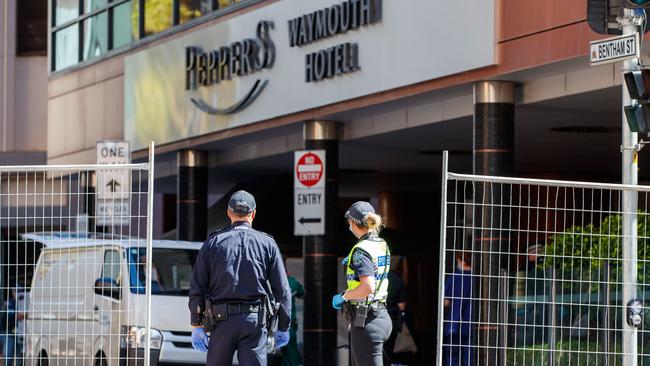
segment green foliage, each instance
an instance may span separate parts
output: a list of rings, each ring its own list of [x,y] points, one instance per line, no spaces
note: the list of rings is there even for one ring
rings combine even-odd
[[[586,341],[572,340],[573,341],[558,342],[555,348],[554,354],[555,360],[554,365],[605,365],[601,351],[602,345],[597,342],[590,342]],[[507,351],[506,358],[506,365],[548,366],[550,353],[548,344],[530,346],[525,349],[512,349]],[[614,354],[609,356],[613,365],[617,366],[621,365],[621,356]],[[619,342],[613,345],[613,353],[621,353],[621,344]]]
[[[562,280],[562,288],[569,289],[573,292],[598,291],[598,283],[588,282],[593,281],[598,282],[603,280],[603,272],[607,262],[610,267],[610,282],[621,283],[622,249],[622,215],[609,215],[597,226],[590,224],[583,226],[571,226],[562,233],[551,237],[545,249],[545,259],[542,265],[544,269],[554,268],[556,272],[556,278]],[[639,283],[646,284],[650,278],[646,270],[646,260],[650,259],[650,250],[648,240],[650,236],[650,224],[647,213],[639,212],[638,217],[638,269]]]

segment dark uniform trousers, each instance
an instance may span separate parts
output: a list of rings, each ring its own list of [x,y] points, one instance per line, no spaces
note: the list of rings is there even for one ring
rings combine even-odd
[[[243,313],[231,315],[226,320],[218,322],[210,337],[210,342],[207,357],[207,366],[231,366],[235,351],[237,351],[239,364],[245,366],[267,366],[267,360],[266,344],[267,338],[267,331],[257,313]]]
[[[376,315],[366,323],[365,327],[354,327],[352,324],[350,328],[351,336],[351,347],[353,363],[356,366],[383,366],[383,344],[390,336],[392,329],[392,322],[386,309],[382,309],[377,311]]]

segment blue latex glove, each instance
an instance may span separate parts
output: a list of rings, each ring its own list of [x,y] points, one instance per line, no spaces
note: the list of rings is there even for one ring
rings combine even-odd
[[[191,335],[191,341],[193,348],[199,351],[204,352],[208,352],[209,341],[210,341],[209,337],[205,332],[205,331],[202,327],[193,328]]]
[[[290,334],[288,330],[286,331],[282,331],[278,330],[275,335],[275,350],[277,350],[285,346],[289,343],[290,338]]]
[[[332,307],[337,310],[341,310],[342,308],[343,303],[347,302],[346,301],[343,297],[342,294],[336,294],[332,299]]]
[[[344,257],[342,261],[341,262],[341,263],[343,266],[347,266],[348,262],[348,257]]]

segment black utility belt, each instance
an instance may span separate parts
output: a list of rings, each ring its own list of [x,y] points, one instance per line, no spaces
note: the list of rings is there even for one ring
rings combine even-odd
[[[357,304],[349,303],[344,308],[344,313],[349,322],[355,327],[364,327],[367,323],[375,318],[380,311],[386,309],[386,303],[384,302],[374,301],[369,304],[367,303],[361,303]]]
[[[258,313],[261,309],[261,305],[259,302],[255,303],[233,302],[229,302],[225,303],[217,304],[212,304],[212,309],[218,321],[219,319],[219,314],[226,317],[230,315],[234,315],[248,313]]]
[[[350,306],[354,309],[361,307],[367,306],[369,308],[375,311],[386,309],[387,309],[387,306],[385,302],[375,301],[369,304],[361,303],[350,303]]]
[[[234,315],[244,313],[254,313],[259,312],[261,308],[261,304],[257,303],[256,304],[240,303],[226,303],[227,309],[229,315]]]
[[[214,304],[207,300],[203,320],[203,326],[207,332],[211,332],[216,326],[218,322],[227,320],[231,316],[240,314],[259,313],[263,310],[262,304],[259,302],[229,302]]]

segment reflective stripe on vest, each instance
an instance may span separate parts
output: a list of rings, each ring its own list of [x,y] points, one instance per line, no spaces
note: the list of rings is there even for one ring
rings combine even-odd
[[[350,266],[352,262],[352,255],[357,247],[363,250],[371,256],[374,265],[375,277],[375,286],[378,286],[382,278],[384,278],[380,288],[377,290],[377,294],[374,300],[379,301],[385,301],[388,294],[388,281],[387,277],[390,269],[390,253],[386,241],[362,240],[353,247],[348,256],[347,261],[346,276],[347,274],[347,290],[351,290],[357,287],[361,284],[356,276],[354,271]],[[352,300],[351,303],[362,302]]]

